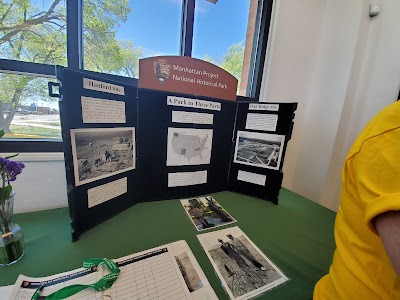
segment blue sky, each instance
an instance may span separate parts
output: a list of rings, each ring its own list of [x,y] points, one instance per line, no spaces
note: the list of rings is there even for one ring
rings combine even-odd
[[[135,47],[142,45],[144,56],[165,55],[179,55],[179,49],[181,18],[182,0],[130,0],[131,12],[128,17],[127,22],[121,25],[117,32],[117,37],[121,39],[132,40]],[[192,57],[203,58],[206,53],[219,60],[227,51],[228,47],[234,44],[245,41],[247,27],[249,8],[249,0],[219,0],[215,5],[205,0],[196,0],[196,6]]]

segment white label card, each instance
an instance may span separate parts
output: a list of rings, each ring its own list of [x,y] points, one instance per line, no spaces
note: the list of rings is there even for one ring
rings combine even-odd
[[[249,106],[249,110],[258,110],[275,111],[279,111],[279,104],[266,104],[254,103],[250,103]]]
[[[213,114],[201,113],[190,112],[182,111],[172,111],[172,122],[175,123],[181,123],[202,124],[208,124],[212,125],[213,123],[213,119],[214,115]]]
[[[168,176],[168,187],[188,186],[207,183],[207,172],[206,170],[204,171],[189,172],[185,172],[169,173]]]
[[[88,190],[88,207],[90,208],[110,200],[127,192],[127,176],[118,180],[112,181],[112,182],[95,187]]]
[[[265,175],[253,173],[245,171],[240,170],[238,171],[237,180],[255,184],[263,186],[265,186],[266,182],[266,177]]]
[[[95,80],[90,79],[86,78],[83,78],[83,87],[86,89],[98,91],[115,94],[121,95],[125,95],[124,87],[122,86],[112,84]]]
[[[122,101],[108,100],[96,98],[81,96],[82,115],[83,123],[119,123],[126,124],[125,103],[126,102]]]
[[[172,96],[168,96],[167,99],[167,105],[183,107],[197,108],[210,110],[221,111],[221,103],[217,102],[202,100],[188,98]]]
[[[278,115],[274,114],[266,114],[248,113],[247,115],[246,126],[245,128],[249,130],[271,131],[275,132],[278,120]]]

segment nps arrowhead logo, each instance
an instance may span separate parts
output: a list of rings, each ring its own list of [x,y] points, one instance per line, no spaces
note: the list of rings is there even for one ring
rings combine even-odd
[[[170,74],[171,69],[171,65],[169,64],[168,63],[166,59],[157,59],[153,61],[153,70],[156,77],[160,83],[164,83],[168,78]]]

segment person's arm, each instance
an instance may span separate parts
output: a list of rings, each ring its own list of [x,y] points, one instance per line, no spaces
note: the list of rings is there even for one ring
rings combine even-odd
[[[383,242],[385,249],[389,257],[394,268],[400,277],[400,211],[390,211],[381,214],[374,218],[373,221],[376,230],[380,237]]]

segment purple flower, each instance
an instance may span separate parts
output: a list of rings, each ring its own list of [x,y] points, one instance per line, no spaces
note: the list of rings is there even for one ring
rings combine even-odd
[[[0,174],[10,181],[15,181],[18,174],[19,175],[22,171],[22,169],[26,166],[22,163],[12,161],[6,158],[0,157]]]

